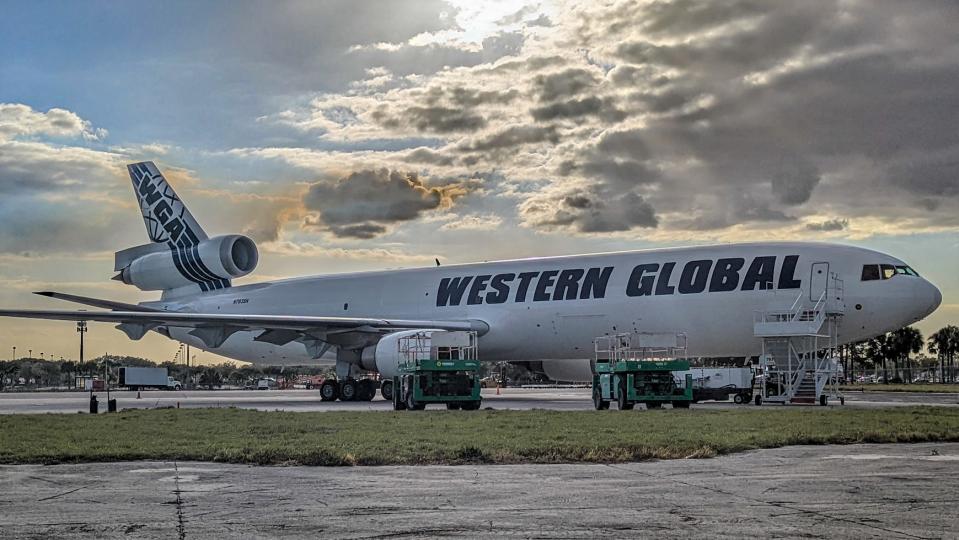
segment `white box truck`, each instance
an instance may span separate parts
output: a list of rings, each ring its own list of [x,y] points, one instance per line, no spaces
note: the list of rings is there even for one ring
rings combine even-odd
[[[119,386],[124,386],[132,390],[148,389],[150,388],[172,390],[180,390],[182,386],[181,382],[168,375],[167,368],[132,367],[119,367]]]
[[[692,374],[693,384],[693,402],[707,400],[728,400],[731,394],[736,404],[748,404],[752,400],[755,371],[752,367],[694,367],[687,371],[672,372],[678,384],[685,380],[685,374]]]

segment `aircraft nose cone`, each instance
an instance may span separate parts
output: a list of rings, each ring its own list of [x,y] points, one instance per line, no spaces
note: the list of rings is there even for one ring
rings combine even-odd
[[[931,314],[938,308],[942,301],[942,295],[937,287],[927,280],[924,279],[914,285],[914,305],[916,320],[920,320]]]
[[[927,282],[928,288],[930,289],[930,293],[931,299],[929,309],[929,313],[933,312],[941,305],[942,301],[942,293],[936,286],[931,283]]]

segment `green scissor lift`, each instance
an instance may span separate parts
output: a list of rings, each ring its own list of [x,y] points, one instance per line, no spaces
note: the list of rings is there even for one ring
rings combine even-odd
[[[692,374],[686,374],[684,386],[677,386],[673,371],[689,371],[689,361],[685,358],[686,344],[686,334],[623,334],[600,336],[594,341],[596,362],[592,390],[594,406],[597,410],[608,409],[611,401],[616,401],[620,410],[630,410],[638,403],[645,404],[648,409],[659,408],[665,403],[671,403],[674,408],[688,408],[692,400]]]
[[[422,410],[428,403],[445,404],[448,409],[478,410],[481,404],[479,369],[480,365],[476,355],[477,332],[443,332],[434,331],[419,333],[399,339],[399,353],[402,360],[399,366],[399,374],[393,378],[393,410]]]

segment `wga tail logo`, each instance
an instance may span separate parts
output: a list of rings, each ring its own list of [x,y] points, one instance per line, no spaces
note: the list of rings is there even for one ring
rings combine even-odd
[[[140,204],[141,212],[146,223],[151,241],[158,243],[176,242],[188,227],[184,222],[185,207],[170,186],[159,172],[152,174],[148,167],[142,164],[131,166],[131,176]]]

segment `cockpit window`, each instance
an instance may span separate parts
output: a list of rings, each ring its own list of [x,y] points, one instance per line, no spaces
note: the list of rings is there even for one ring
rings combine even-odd
[[[896,275],[905,275],[918,277],[918,273],[910,267],[905,265],[877,264],[867,264],[862,267],[861,281],[882,280],[887,280]]]
[[[910,267],[906,266],[896,266],[896,274],[901,274],[913,276],[919,277],[918,276],[917,272]]]

